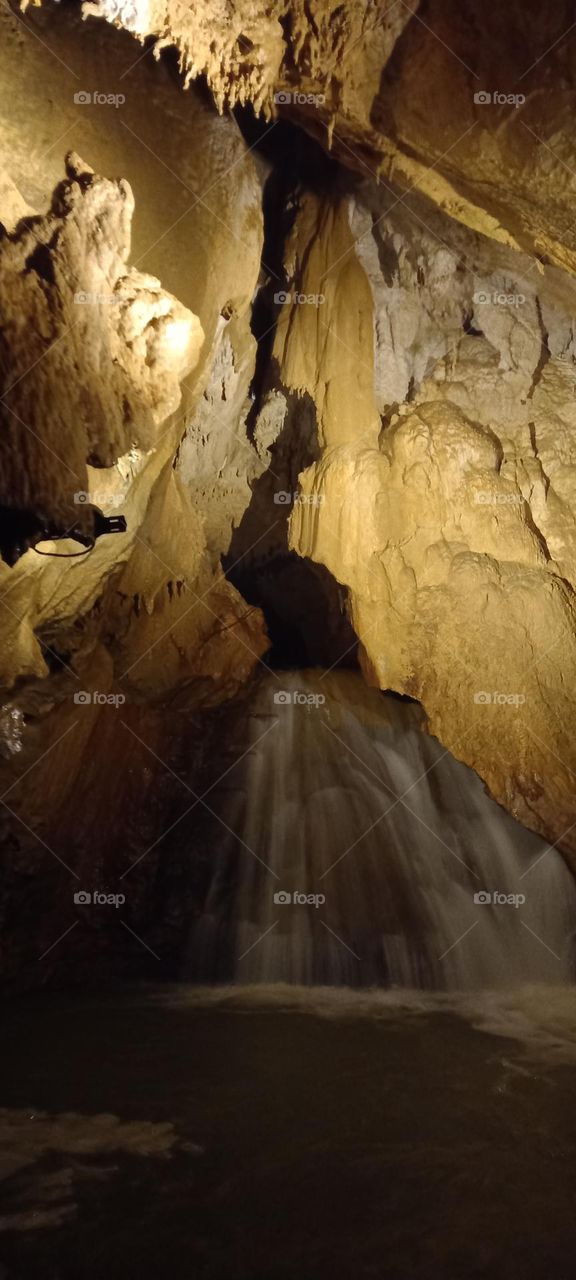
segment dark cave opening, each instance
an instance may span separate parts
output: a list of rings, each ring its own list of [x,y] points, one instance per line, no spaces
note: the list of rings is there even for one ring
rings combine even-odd
[[[357,639],[348,617],[346,605],[347,592],[324,566],[302,558],[288,548],[288,517],[291,507],[280,500],[293,494],[298,484],[298,473],[319,457],[314,407],[308,396],[288,398],[292,414],[271,452],[270,473],[256,481],[252,501],[222,561],[226,574],[247,602],[263,610],[271,643],[266,663],[276,668],[357,666]],[[276,322],[282,304],[277,297],[291,286],[285,268],[286,244],[296,218],[302,193],[308,191],[336,200],[354,187],[356,180],[303,129],[282,118],[271,125],[255,116],[252,107],[238,108],[233,112],[247,143],[255,150],[265,166],[262,199],[264,231],[260,282],[252,304],[251,329],[257,343],[256,366],[250,389],[252,405],[245,424],[251,440],[267,393],[278,384],[278,373],[273,357]],[[272,542],[265,536],[267,526],[273,523],[279,528]],[[258,554],[249,549],[264,534]]]
[[[277,669],[289,669],[315,667],[357,667],[358,642],[346,612],[346,590],[338,584],[326,568],[287,550],[251,566],[230,571],[230,579],[249,603],[263,610],[272,647],[266,657],[267,665]]]
[[[288,120],[278,119],[272,125],[256,116],[252,107],[235,108],[234,115],[247,143],[261,161],[264,170],[262,204],[264,223],[264,240],[262,253],[261,280],[253,301],[251,327],[258,344],[255,371],[251,386],[253,406],[247,423],[249,434],[259,411],[269,372],[276,321],[280,305],[276,297],[289,287],[285,264],[285,245],[299,210],[299,198],[303,192],[310,191],[330,199],[336,199],[355,186],[355,179],[306,131]]]

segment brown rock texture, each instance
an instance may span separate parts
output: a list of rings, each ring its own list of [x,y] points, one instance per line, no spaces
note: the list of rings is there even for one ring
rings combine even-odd
[[[0,244],[0,274],[2,282],[0,366],[3,370],[0,404],[0,503],[8,507],[34,510],[66,529],[75,517],[74,493],[88,488],[86,463],[108,468],[131,448],[154,449],[161,425],[181,401],[180,382],[197,362],[204,335],[197,318],[163,290],[158,280],[128,267],[133,197],[128,184],[99,178],[74,154],[67,159],[67,180],[57,189],[49,215],[24,220]]]
[[[336,3],[332,0],[285,0],[280,6],[243,1],[187,6],[179,0],[157,0],[144,8],[112,0],[95,0],[85,5],[85,11],[121,26],[140,37],[156,36],[156,49],[175,44],[186,81],[205,75],[219,109],[250,100],[258,111],[287,113],[336,150],[343,163],[404,189],[417,188],[456,219],[502,243],[526,249],[572,270],[576,261],[576,245],[571,219],[574,154],[571,123],[576,89],[576,62],[572,5],[566,0],[551,7],[513,0],[503,12],[478,0],[431,0],[427,3]]]
[[[27,505],[67,526],[85,515],[73,494],[82,492],[108,515],[125,514],[127,534],[99,539],[91,553],[76,560],[42,558],[30,550],[11,568],[0,564],[2,683],[8,689],[23,677],[41,677],[64,659],[71,679],[102,641],[118,679],[130,668],[127,685],[149,690],[154,662],[158,689],[188,681],[205,701],[236,690],[267,644],[260,614],[246,605],[220,572],[220,556],[230,540],[231,516],[215,532],[198,500],[198,481],[178,482],[172,467],[188,422],[201,416],[204,387],[225,350],[239,367],[242,350],[244,399],[256,356],[248,310],[258,277],[262,240],[261,188],[256,167],[233,120],[222,120],[192,89],[185,96],[163,66],[137,58],[131,37],[96,22],[82,23],[80,9],[35,8],[25,23],[7,8],[0,16],[0,165],[0,220],[7,231],[0,247],[9,280],[5,303],[15,311],[8,356],[20,379],[4,401],[5,502]],[[55,284],[22,266],[39,245],[57,276]],[[123,90],[124,110],[85,102],[96,88],[105,93]],[[72,158],[64,181],[63,155],[73,140],[83,159]],[[239,480],[240,516],[251,496],[244,474]],[[25,362],[25,345],[34,326],[40,326],[33,355]],[[76,552],[79,545],[70,541],[52,545],[52,551]],[[89,295],[91,302],[74,302],[74,293]],[[6,372],[3,390],[16,380]]]
[[[381,685],[421,700],[431,729],[452,752],[477,769],[495,796],[527,824],[574,850],[572,690],[576,676],[574,524],[575,373],[567,354],[572,328],[556,296],[532,275],[526,261],[505,253],[497,271],[483,239],[459,232],[451,249],[451,228],[445,224],[440,236],[397,213],[395,226],[382,228],[379,258],[371,231],[346,258],[339,226],[346,219],[362,233],[362,202],[348,201],[311,233],[307,208],[296,223],[307,251],[294,257],[296,280],[279,326],[279,378],[283,386],[311,396],[317,406],[321,458],[299,476],[304,498],[294,506],[290,524],[291,546],[324,564],[349,590],[352,623],[362,642],[366,676]],[[295,301],[322,291],[321,305]],[[364,335],[373,328],[375,360]],[[409,305],[420,294],[417,320]],[[294,337],[303,323],[305,336],[298,346]],[[329,363],[339,345],[337,368]],[[326,382],[336,394],[326,398]],[[390,407],[392,388],[399,401]]]
[[[171,466],[180,431],[175,413],[181,399],[180,382],[196,366],[205,336],[198,318],[162,289],[159,280],[128,267],[133,200],[128,184],[99,178],[76,156],[68,157],[68,179],[57,188],[49,215],[22,219],[0,245],[5,383],[1,400],[0,501],[6,509],[29,512],[65,531],[76,520],[88,524],[91,501],[113,513],[121,506],[128,518],[127,534],[99,542],[87,559],[69,560],[58,555],[79,550],[72,540],[42,544],[54,558],[41,558],[31,549],[3,579],[3,684],[10,685],[23,675],[45,675],[48,660],[64,647],[69,671],[81,653],[91,652],[101,631],[112,635],[117,675],[157,692],[182,682],[196,682],[201,699],[236,691],[267,645],[260,614],[246,606],[209,554],[202,522]]]
[[[286,510],[278,511],[278,491],[290,490],[290,549],[326,568],[346,591],[368,679],[422,701],[431,731],[478,771],[500,803],[568,851],[575,849],[572,732],[575,652],[576,448],[574,157],[575,36],[572,6],[512,2],[504,8],[472,0],[428,0],[427,5],[290,0],[187,5],[175,0],[138,4],[99,0],[84,6],[90,38],[100,42],[105,18],[121,39],[154,37],[156,53],[175,45],[185,85],[204,76],[219,111],[250,102],[270,123],[279,118],[301,125],[348,172],[336,190],[293,188],[294,220],[284,243],[267,376],[252,407],[249,400],[257,348],[247,318],[258,285],[262,230],[259,184],[232,122],[220,119],[210,145],[183,147],[186,196],[211,210],[202,254],[188,240],[168,262],[171,291],[199,317],[207,339],[185,402],[185,423],[148,457],[158,420],[172,402],[164,378],[138,409],[140,435],[125,433],[120,372],[109,440],[97,416],[92,442],[82,442],[82,457],[109,463],[124,449],[109,491],[123,493],[137,532],[126,553],[92,558],[90,591],[74,593],[72,572],[58,595],[50,590],[57,571],[37,569],[37,618],[71,626],[105,595],[105,617],[114,622],[114,660],[142,695],[204,674],[229,690],[265,647],[260,620],[220,576],[219,561],[228,548],[251,565],[256,552],[276,557],[286,549]],[[38,651],[19,623],[30,589],[23,575],[15,589],[9,651],[11,679],[38,668]],[[186,167],[213,150],[228,160],[218,208],[210,208],[211,186],[198,190]],[[122,330],[108,336],[106,316],[98,320],[97,342],[142,343],[132,366],[137,373],[147,340],[132,325],[139,294],[134,291]],[[46,282],[37,277],[33,313],[41,316]],[[151,285],[141,284],[144,308],[159,301]],[[175,290],[173,280],[184,260],[194,265]],[[91,615],[85,626],[95,645],[102,634]],[[21,244],[11,201],[11,245]],[[33,414],[34,382],[21,409]],[[65,42],[65,22],[59,16],[54,27]],[[240,640],[230,661],[229,634]],[[204,603],[213,589],[214,619]]]
[[[205,76],[219,109],[251,101],[258,110],[272,111],[275,92],[291,85],[301,95],[330,89],[330,104],[349,94],[351,86],[358,93],[357,75],[365,85],[368,68],[375,88],[380,72],[410,16],[414,3],[399,6],[390,0],[378,5],[354,0],[342,5],[332,0],[279,0],[241,0],[232,4],[227,0],[202,0],[192,8],[180,0],[155,0],[140,8],[127,0],[87,0],[83,7],[85,14],[105,19],[139,37],[154,36],[157,56],[165,46],[176,46],[186,85],[198,76]]]

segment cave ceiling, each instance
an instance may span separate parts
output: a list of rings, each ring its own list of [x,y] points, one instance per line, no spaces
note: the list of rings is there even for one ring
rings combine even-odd
[[[575,182],[576,24],[571,3],[487,5],[474,0],[381,3],[242,0],[90,0],[82,5],[46,3],[2,10],[0,52],[0,427],[2,679],[8,701],[31,680],[87,678],[91,670],[140,699],[194,685],[199,698],[229,698],[266,659],[271,624],[296,626],[328,665],[355,642],[367,681],[422,702],[430,733],[477,771],[499,803],[570,854],[576,847],[574,716],[576,664],[576,281]],[[77,550],[70,528],[90,540],[92,506],[126,518],[125,534],[99,538],[85,558],[40,558],[33,543]]]

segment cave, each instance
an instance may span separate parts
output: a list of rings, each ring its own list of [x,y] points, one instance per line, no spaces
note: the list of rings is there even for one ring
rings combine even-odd
[[[574,1273],[576,1177],[569,1104],[576,1077],[576,754],[573,731],[576,681],[576,166],[576,23],[572,4],[469,0],[6,0],[0,14],[0,975],[2,994],[0,1280],[185,1280],[350,1280],[567,1280]]]

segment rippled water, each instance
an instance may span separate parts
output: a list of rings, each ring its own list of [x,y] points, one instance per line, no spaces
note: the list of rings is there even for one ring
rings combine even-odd
[[[561,858],[488,799],[479,780],[421,730],[418,708],[368,691],[356,674],[295,673],[282,677],[285,699],[273,679],[262,680],[251,700],[232,708],[221,739],[228,751],[225,776],[208,794],[214,817],[202,831],[194,809],[189,852],[206,870],[198,915],[190,926],[185,971],[193,981],[163,987],[29,995],[5,1008],[0,1068],[0,1280],[153,1280],[197,1276],[202,1280],[533,1280],[572,1280],[576,1253],[576,1124],[572,1111],[576,1074],[576,994],[572,979],[572,934],[576,921],[575,886]],[[493,901],[495,892],[518,903]]]
[[[572,1280],[576,1250],[576,1123],[572,1112],[576,1071],[576,1003],[571,987],[536,986],[509,991],[442,993],[255,985],[191,988],[27,997],[4,1012],[0,1121],[0,1255],[7,1280],[115,1280],[197,1276],[207,1280],[350,1280]]]
[[[298,984],[403,987],[434,990],[475,989],[531,982],[561,983],[572,980],[576,887],[559,853],[527,831],[486,795],[481,781],[422,730],[419,708],[368,689],[357,672],[296,672],[263,678],[234,728],[235,762],[209,798],[216,817],[210,832],[211,854],[202,908],[191,929],[184,975],[198,981],[285,982]]]
[[[507,1038],[513,1042],[512,1057],[520,1070],[522,1061],[534,1067],[576,1066],[576,989],[571,985],[525,984],[521,986],[468,992],[428,992],[405,989],[386,990],[299,986],[288,984],[257,984],[246,986],[190,986],[183,984],[155,997],[160,1003],[176,1010],[211,1010],[225,1012],[304,1014],[345,1024],[349,1020],[375,1020],[386,1026],[412,1023],[415,1028],[427,1018],[443,1015],[456,1018],[465,1026],[492,1036]]]

